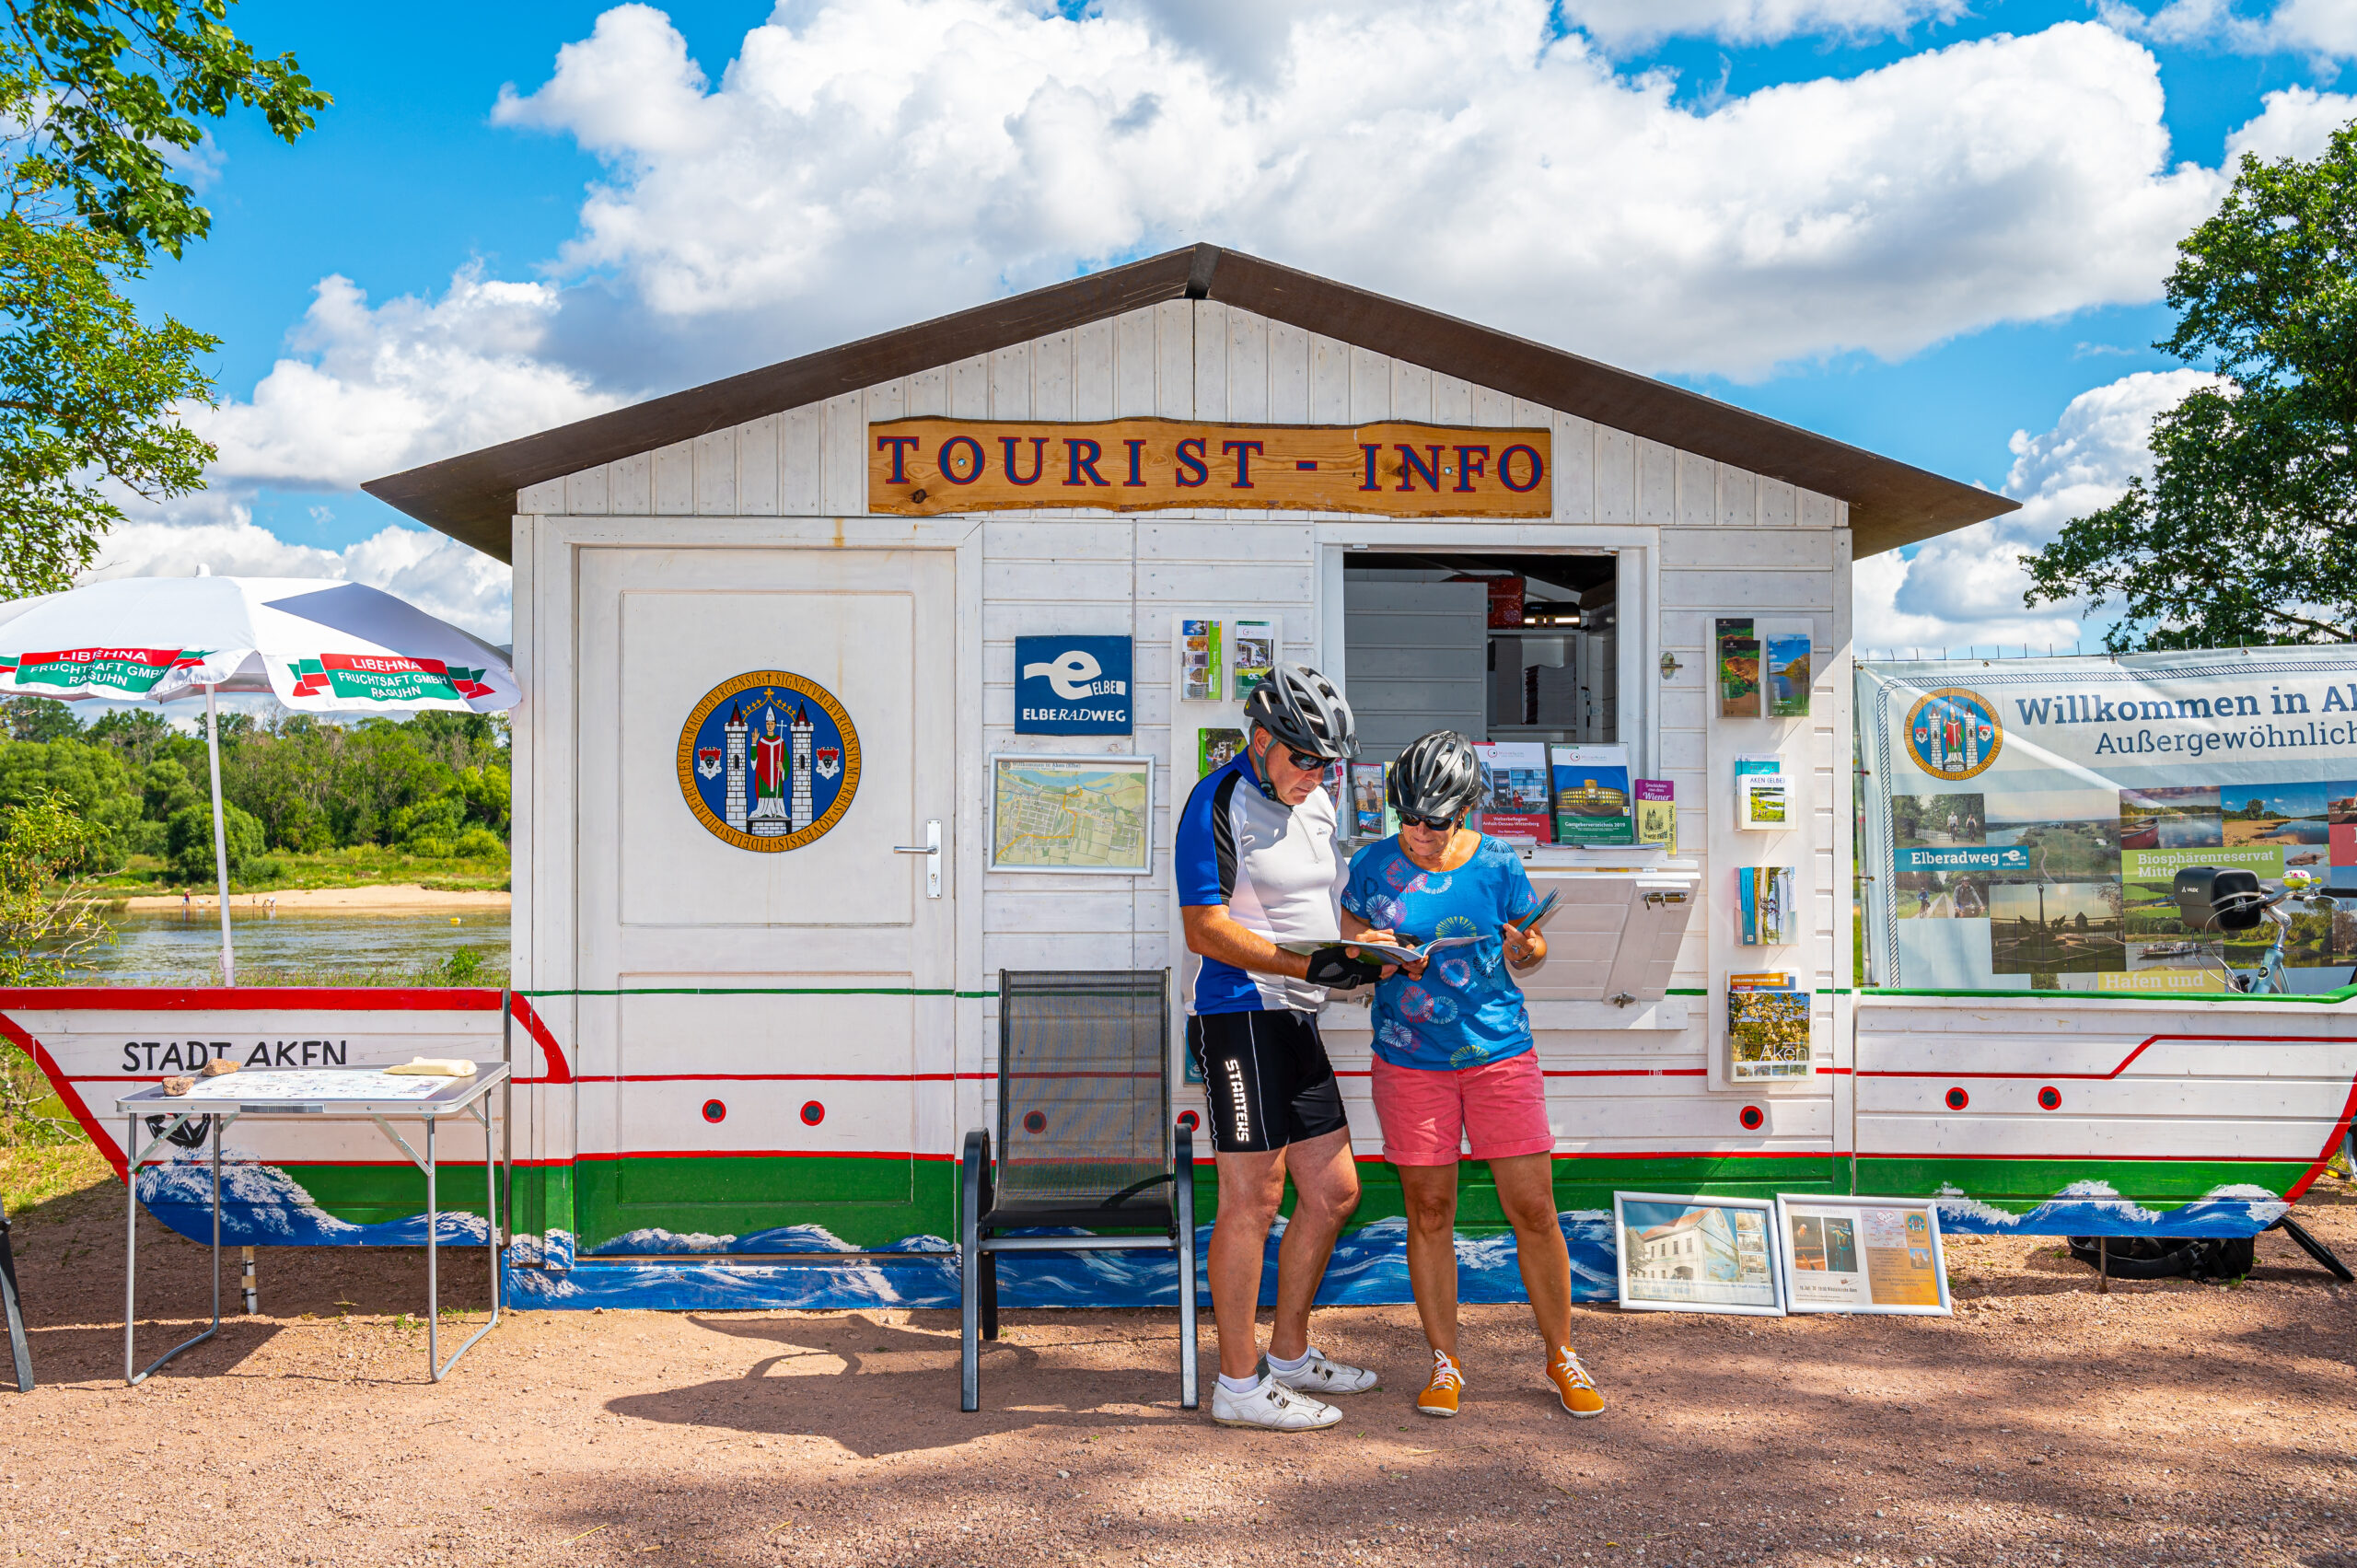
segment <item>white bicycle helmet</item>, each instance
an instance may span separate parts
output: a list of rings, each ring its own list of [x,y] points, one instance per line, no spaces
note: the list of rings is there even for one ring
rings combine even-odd
[[[1433,820],[1457,818],[1475,805],[1482,795],[1482,773],[1477,758],[1468,738],[1456,731],[1432,732],[1410,743],[1390,768],[1386,788],[1389,803],[1400,815]]]
[[[1248,698],[1243,711],[1246,723],[1268,730],[1277,742],[1292,749],[1332,761],[1353,759],[1360,751],[1353,712],[1340,691],[1318,671],[1294,663],[1279,663]]]

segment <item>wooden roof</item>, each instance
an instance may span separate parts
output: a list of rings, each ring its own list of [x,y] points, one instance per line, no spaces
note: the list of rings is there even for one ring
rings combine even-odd
[[[532,484],[1170,299],[1209,298],[1848,502],[1857,556],[1914,543],[2017,508],[2014,501],[1639,374],[1223,248],[1200,244],[767,366],[367,482],[364,489],[409,515],[503,561],[508,557],[517,491]]]

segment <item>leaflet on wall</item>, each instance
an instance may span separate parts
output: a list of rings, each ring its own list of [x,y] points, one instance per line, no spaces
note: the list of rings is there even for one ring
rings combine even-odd
[[[1387,764],[1376,762],[1354,762],[1350,765],[1350,836],[1362,839],[1378,839],[1397,830],[1396,821],[1391,818],[1386,794]]]
[[[1556,745],[1549,748],[1556,842],[1626,845],[1634,842],[1629,746],[1620,743],[1584,745]]]
[[[1183,618],[1180,621],[1180,666],[1178,679],[1180,700],[1191,702],[1222,702],[1223,679],[1222,623],[1216,620]]]
[[[1739,754],[1735,760],[1735,785],[1736,826],[1738,830],[1778,831],[1791,827],[1791,803],[1780,755],[1771,754]]]
[[[1245,749],[1245,736],[1241,729],[1234,727],[1202,727],[1198,730],[1197,763],[1199,779],[1208,775],[1233,760]]]
[[[1484,742],[1472,746],[1483,774],[1483,792],[1479,808],[1482,831],[1504,838],[1525,839],[1538,842],[1555,842],[1550,815],[1547,747],[1538,742]]]
[[[1760,645],[1754,621],[1747,618],[1717,618],[1714,628],[1720,717],[1748,718],[1763,716],[1763,700],[1760,675]]]
[[[1636,843],[1660,843],[1672,855],[1677,854],[1677,808],[1672,780],[1634,780],[1635,807],[1634,831]]]
[[[1790,972],[1730,974],[1728,981],[1729,1080],[1738,1082],[1808,1077],[1812,1067],[1811,997]]]
[[[1797,940],[1797,932],[1791,927],[1794,912],[1794,872],[1790,867],[1749,866],[1736,870],[1741,943],[1745,945],[1782,945]]]
[[[2249,870],[2271,891],[2311,878],[2319,889],[2357,888],[2357,649],[2315,646],[2063,658],[1860,665],[1856,678],[1865,814],[1861,862],[1887,870],[1864,884],[1869,981],[1885,988],[2201,993],[2227,990],[2223,969],[2252,972],[2264,962],[2274,927],[2228,935],[2188,925],[2176,895],[2179,874],[2206,869]],[[2292,923],[2283,947],[2293,993],[2329,991],[2357,979],[2357,900],[2295,891],[2281,907]]]
[[[1768,716],[1772,718],[1803,717],[1809,715],[1813,661],[1811,623],[1805,620],[1786,621],[1763,620],[1755,624],[1760,660],[1760,679],[1765,691]]]
[[[1232,689],[1234,700],[1239,703],[1249,697],[1261,682],[1268,679],[1277,660],[1278,629],[1274,621],[1241,620],[1225,624],[1231,648]]]

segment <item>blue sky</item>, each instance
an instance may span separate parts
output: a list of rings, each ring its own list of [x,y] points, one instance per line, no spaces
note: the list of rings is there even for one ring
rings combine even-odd
[[[1861,577],[1861,642],[2050,639],[2080,616],[2021,612],[2013,552],[2113,493],[2140,461],[2143,424],[2191,381],[2153,351],[2170,243],[2214,203],[2230,145],[2313,156],[2328,126],[2357,113],[2357,0],[2087,4],[2078,0],[1103,0],[1062,12],[998,0],[795,0],[789,5],[412,4],[400,12],[243,0],[236,25],[266,50],[293,50],[337,102],[296,146],[279,145],[250,117],[219,127],[205,195],[215,234],[142,285],[143,300],[221,337],[215,489],[123,532],[107,569],[335,572],[380,582],[483,630],[505,621],[505,575],[422,535],[354,487],[361,479],[1175,243],[1213,238],[1639,368],[2030,503],[2013,523]]]

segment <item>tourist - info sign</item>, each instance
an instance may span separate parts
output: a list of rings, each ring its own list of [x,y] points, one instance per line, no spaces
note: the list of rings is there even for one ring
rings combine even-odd
[[[1016,640],[1016,732],[1024,734],[1124,735],[1132,734],[1132,640],[1125,635],[1018,636]]]
[[[875,513],[923,515],[1000,509],[1096,508],[1109,510],[1258,508],[1428,517],[1541,517],[1552,513],[1551,434],[1546,429],[1462,427],[1397,422],[1353,426],[1243,425],[1153,419],[1068,424],[914,418],[869,426],[869,505]]]

